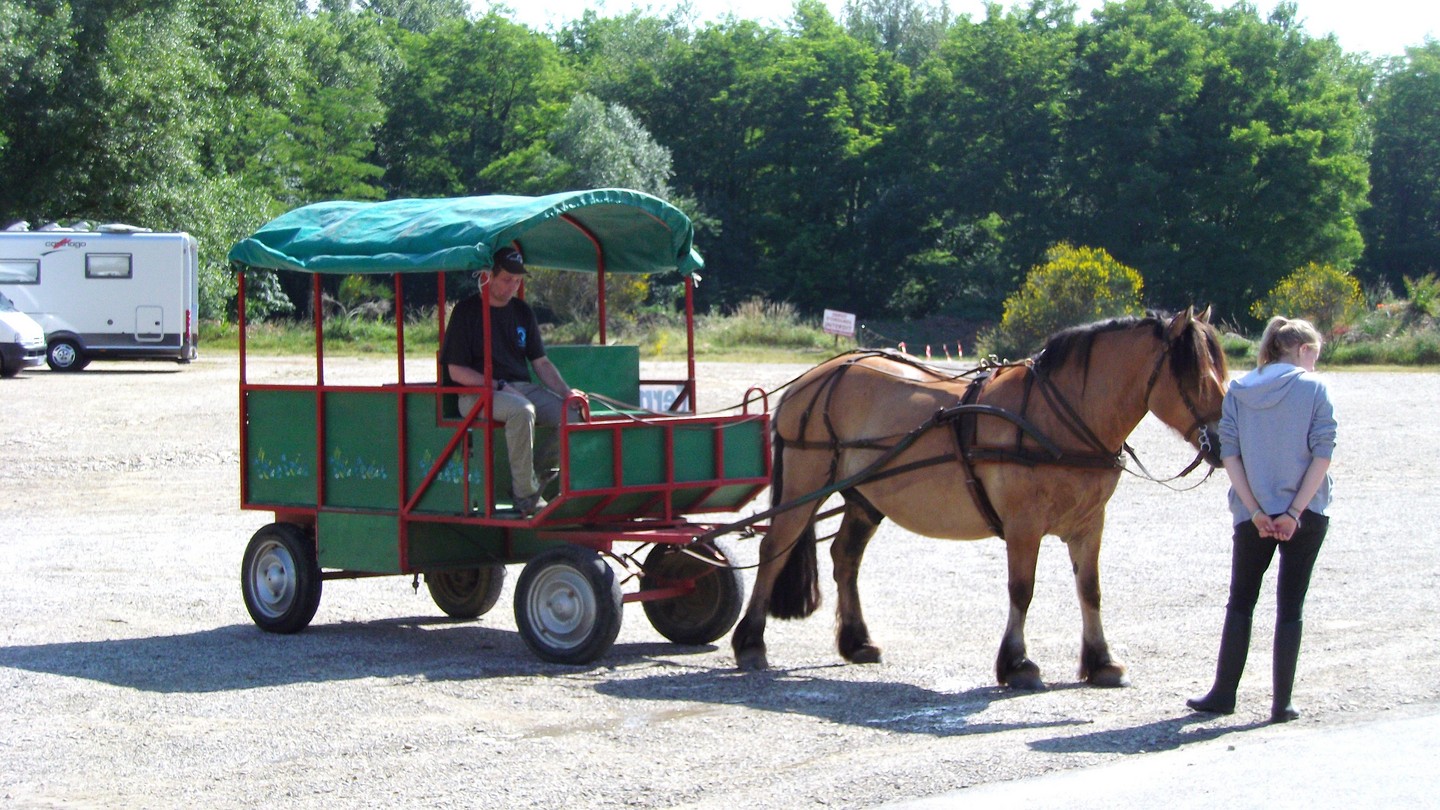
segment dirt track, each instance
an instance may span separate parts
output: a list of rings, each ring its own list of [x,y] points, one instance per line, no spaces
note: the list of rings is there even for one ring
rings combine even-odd
[[[235,358],[212,352],[194,366],[97,364],[77,375],[33,371],[0,383],[0,543],[7,565],[0,649],[0,802],[15,806],[248,807],[252,806],[735,807],[861,806],[1112,760],[1252,728],[1268,715],[1271,584],[1259,610],[1255,645],[1236,716],[1206,720],[1189,714],[1182,701],[1208,687],[1229,571],[1224,474],[1180,494],[1127,476],[1112,502],[1102,558],[1106,628],[1113,650],[1131,666],[1132,688],[1102,691],[1074,684],[1080,622],[1066,554],[1057,542],[1046,546],[1029,626],[1029,649],[1053,688],[1018,695],[993,686],[993,659],[1005,618],[1004,547],[997,541],[944,544],[885,527],[868,552],[861,582],[869,626],[886,654],[879,666],[840,665],[832,640],[833,589],[821,614],[800,623],[770,623],[770,672],[737,674],[727,647],[685,648],[667,644],[631,606],[616,647],[599,665],[581,670],[538,663],[516,634],[510,603],[515,567],[498,608],[478,622],[450,622],[403,577],[327,583],[315,624],[291,638],[263,634],[250,623],[239,594],[239,561],[247,539],[270,516],[238,510]],[[1440,626],[1433,424],[1440,374],[1342,372],[1329,375],[1341,416],[1332,530],[1313,579],[1296,700],[1306,724],[1336,723],[1406,704],[1440,701]],[[736,401],[747,385],[776,386],[802,367],[702,365],[702,409]],[[1131,440],[1152,470],[1178,470],[1188,458],[1185,446],[1148,420]],[[266,363],[266,376],[306,378],[306,361]],[[753,561],[755,542],[736,548],[740,562]],[[341,376],[360,363],[337,359],[331,366]]]

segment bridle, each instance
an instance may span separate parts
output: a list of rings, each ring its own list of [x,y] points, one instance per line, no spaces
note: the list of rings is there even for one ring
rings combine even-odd
[[[1214,437],[1208,426],[1211,420],[1204,419],[1190,395],[1177,382],[1176,390],[1195,423],[1181,435],[1189,443],[1192,434],[1196,434],[1197,455],[1180,473],[1170,479],[1160,480],[1148,472],[1127,444],[1125,448],[1147,479],[1160,483],[1166,483],[1186,476],[1210,457],[1218,458],[1218,437]],[[1171,353],[1173,342],[1157,336],[1162,344],[1162,350],[1149,377],[1143,402],[1147,411],[1151,411],[1150,401],[1164,366]],[[1200,483],[1204,482],[1214,470],[1214,463]]]

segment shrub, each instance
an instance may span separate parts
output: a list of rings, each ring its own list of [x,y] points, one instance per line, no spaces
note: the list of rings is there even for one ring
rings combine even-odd
[[[1312,262],[1288,275],[1265,297],[1255,302],[1251,308],[1251,314],[1263,322],[1275,316],[1308,318],[1328,339],[1347,330],[1350,323],[1365,310],[1364,299],[1358,281],[1347,272],[1331,265]]]
[[[1408,306],[1407,315],[1413,320],[1418,320],[1422,316],[1434,319],[1436,314],[1437,293],[1440,293],[1440,283],[1433,272],[1418,279],[1404,278],[1404,282],[1408,299]]]
[[[1101,319],[1142,313],[1141,296],[1143,280],[1139,272],[1117,261],[1102,249],[1078,247],[1062,243],[1049,250],[1045,264],[1031,269],[1022,288],[1006,299],[1001,324],[979,337],[981,353],[1013,358],[1028,355],[1039,348],[1050,334],[1064,328]]]
[[[1232,331],[1223,331],[1220,336],[1222,349],[1231,364],[1241,363],[1254,360],[1257,351],[1256,342]]]
[[[576,323],[587,324],[591,332],[598,332],[598,306],[595,274],[563,271],[548,271],[528,274],[525,281],[525,298],[533,305],[549,309],[560,324]],[[616,273],[606,275],[607,328],[622,328],[627,325],[624,321],[638,309],[649,293],[648,276]]]
[[[729,315],[719,319],[708,319],[711,347],[730,349],[745,346],[758,346],[801,349],[815,347],[820,332],[801,318],[794,305],[788,302],[767,302],[758,298],[752,298],[736,306]]]

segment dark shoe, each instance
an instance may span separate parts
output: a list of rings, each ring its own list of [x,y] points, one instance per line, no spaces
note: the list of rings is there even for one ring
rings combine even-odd
[[[522,517],[531,517],[539,511],[545,508],[549,504],[538,492],[533,495],[517,498],[515,502],[515,509],[519,512]]]
[[[1235,702],[1235,690],[1231,690],[1227,693],[1215,688],[1202,697],[1187,699],[1186,705],[1194,711],[1226,715],[1234,714]]]
[[[1238,686],[1248,655],[1252,621],[1251,617],[1234,610],[1227,610],[1223,628],[1214,684],[1209,692],[1202,697],[1187,700],[1187,706],[1196,711],[1228,715],[1234,712]]]
[[[1273,688],[1271,721],[1277,723],[1288,722],[1298,718],[1299,714],[1292,705],[1292,695],[1303,629],[1303,621],[1281,623],[1276,626],[1273,659]]]

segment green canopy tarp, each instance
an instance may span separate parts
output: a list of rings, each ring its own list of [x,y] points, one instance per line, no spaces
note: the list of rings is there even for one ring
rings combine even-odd
[[[665,201],[645,193],[622,189],[598,189],[534,197],[498,195],[447,199],[402,199],[383,202],[324,202],[301,207],[276,218],[229,250],[230,261],[252,267],[341,274],[432,272],[442,270],[477,270],[487,268],[496,247],[514,242],[520,246],[528,266],[536,268],[596,272],[598,243],[607,273],[650,273],[677,270],[689,276],[704,265],[693,247],[693,227],[688,217]]]

